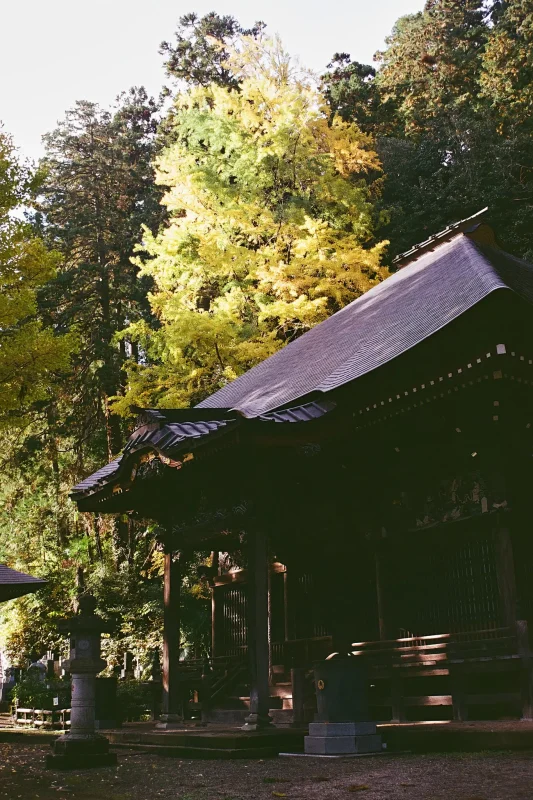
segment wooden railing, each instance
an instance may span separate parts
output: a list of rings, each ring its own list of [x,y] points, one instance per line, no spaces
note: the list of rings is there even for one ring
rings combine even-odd
[[[186,660],[180,662],[179,674],[183,704],[185,715],[197,708],[201,713],[202,719],[207,720],[209,711],[217,700],[225,696],[238,681],[246,670],[247,666],[246,649],[243,654],[236,656]]]
[[[364,659],[368,667],[371,706],[380,717],[401,721],[417,713],[408,709],[450,706],[455,720],[467,720],[470,708],[484,706],[513,708],[521,711],[522,719],[533,719],[533,655],[530,648],[527,622],[519,620],[514,628],[495,628],[483,630],[353,643],[352,657]],[[327,658],[333,648],[331,636],[312,639],[289,641],[272,645],[272,661],[299,675],[300,684],[313,662]]]
[[[408,707],[452,706],[454,719],[467,720],[470,706],[486,706],[511,705],[522,708],[522,718],[531,719],[533,715],[533,689],[532,654],[529,645],[527,623],[521,620],[514,628],[502,628],[470,632],[404,638],[386,641],[358,642],[353,644],[353,656],[363,658],[368,665],[370,678],[375,690],[371,701],[374,706],[391,707],[393,720],[404,721]],[[482,681],[490,685],[490,679],[481,678],[482,675],[495,675],[507,672],[504,691],[477,691]],[[428,694],[426,678],[440,678],[440,694]],[[425,692],[416,686],[425,685]]]
[[[70,709],[53,709],[53,710],[26,708],[21,708],[14,706],[12,715],[14,723],[23,727],[33,727],[53,729],[64,729],[70,725]]]

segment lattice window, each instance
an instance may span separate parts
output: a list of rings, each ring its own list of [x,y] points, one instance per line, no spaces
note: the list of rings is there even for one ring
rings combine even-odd
[[[495,628],[500,624],[500,603],[496,571],[496,563],[492,531],[488,529],[466,531],[462,525],[460,531],[452,532],[444,526],[433,531],[403,537],[391,543],[388,553],[388,606],[393,619],[396,636],[421,635]]]

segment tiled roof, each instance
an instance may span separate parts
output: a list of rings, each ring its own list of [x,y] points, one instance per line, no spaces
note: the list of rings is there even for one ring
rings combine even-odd
[[[122,456],[87,478],[71,490],[74,498],[95,491],[114,480],[130,454],[143,449],[152,449],[169,458],[174,458],[189,447],[201,445],[252,419],[259,423],[285,423],[308,422],[327,413],[336,405],[320,393],[325,394],[384,365],[437,332],[496,290],[511,290],[533,304],[533,266],[491,246],[475,243],[469,235],[476,226],[471,223],[478,215],[449,228],[399,257],[403,268],[340,311],[208,398],[193,409],[166,410],[140,409],[139,427],[131,436]]]
[[[0,602],[22,596],[28,593],[36,591],[47,583],[45,581],[12,569],[0,563]]]
[[[206,440],[223,429],[234,427],[237,421],[235,414],[226,419],[210,420],[194,422],[168,422],[165,410],[150,410],[141,411],[147,419],[148,424],[143,425],[133,432],[121,456],[88,477],[74,487],[71,491],[71,496],[92,492],[105,485],[118,475],[121,467],[132,454],[140,450],[154,450],[168,458],[175,457],[193,442],[197,443],[202,439]],[[176,412],[170,411],[169,416],[173,416]]]
[[[128,441],[121,457],[89,476],[71,490],[71,495],[74,497],[96,491],[117,478],[121,467],[132,454],[140,450],[154,450],[167,458],[177,458],[183,451],[196,446],[199,442],[212,441],[215,435],[221,435],[246,421],[238,414],[221,412],[218,416],[226,418],[199,420],[199,415],[210,416],[212,412],[194,409],[184,410],[167,410],[139,409],[141,425],[133,433]],[[308,422],[321,417],[334,408],[335,404],[329,401],[320,401],[270,413],[261,416],[258,421],[262,423],[289,423]],[[173,421],[187,416],[196,417],[195,421]]]
[[[198,408],[206,409],[220,407],[235,409],[247,417],[256,417],[299,401],[314,393],[326,393],[380,367],[418,344],[448,324],[496,290],[509,288],[533,303],[533,266],[495,248],[478,245],[462,232],[449,241],[436,245],[434,250],[425,253],[359,298],[199,404]]]

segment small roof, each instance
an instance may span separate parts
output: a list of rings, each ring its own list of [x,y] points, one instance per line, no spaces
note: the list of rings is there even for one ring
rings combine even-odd
[[[36,591],[48,582],[12,569],[0,563],[0,603]]]
[[[246,417],[255,417],[319,393],[327,393],[380,367],[423,341],[447,325],[496,290],[512,290],[533,304],[533,266],[494,247],[478,244],[465,233],[449,230],[453,238],[435,246],[417,258],[418,250],[414,249],[415,259],[353,302],[199,404],[198,408],[224,407],[238,411]]]

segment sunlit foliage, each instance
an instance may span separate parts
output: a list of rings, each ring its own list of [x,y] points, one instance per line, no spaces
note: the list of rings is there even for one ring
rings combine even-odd
[[[117,406],[123,412],[132,401],[141,405],[185,406],[195,402],[260,361],[377,283],[385,274],[379,263],[384,244],[374,243],[372,227],[372,192],[381,168],[370,137],[353,124],[334,118],[330,125],[328,107],[311,79],[293,64],[279,43],[243,37],[232,55],[231,69],[239,78],[239,91],[216,85],[192,88],[177,98],[174,121],[176,141],[159,157],[157,181],[168,188],[163,200],[171,222],[155,237],[146,229],[143,246],[152,258],[142,261],[142,274],[152,277],[156,287],[149,300],[162,326],[156,331],[142,324],[129,328],[128,336],[137,336],[152,365],[133,365],[129,372],[130,390]]]

